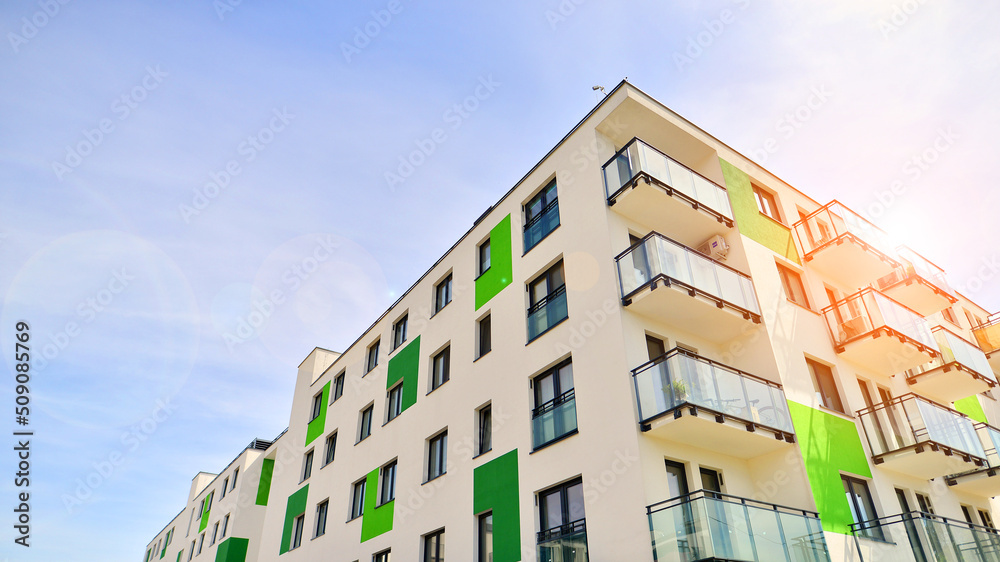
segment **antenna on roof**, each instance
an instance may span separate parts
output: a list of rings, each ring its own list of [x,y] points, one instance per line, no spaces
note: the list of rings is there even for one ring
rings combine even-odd
[[[599,91],[606,97],[605,89],[604,87],[599,85],[592,86],[592,90],[596,92]],[[598,100],[602,99],[598,95]]]

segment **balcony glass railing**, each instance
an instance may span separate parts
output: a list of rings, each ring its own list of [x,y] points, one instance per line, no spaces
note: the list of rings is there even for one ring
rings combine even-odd
[[[823,309],[825,319],[835,344],[839,346],[882,328],[889,328],[934,351],[938,351],[936,341],[926,320],[920,315],[871,288],[867,288]]]
[[[653,543],[654,559],[664,561],[723,560],[745,562],[828,562],[830,558],[821,524],[816,513],[702,490],[647,507]]]
[[[942,327],[933,328],[932,332],[936,340],[938,348],[942,356],[929,363],[921,366],[914,371],[918,374],[924,373],[944,366],[956,363],[968,370],[975,372],[982,378],[994,383],[998,382],[983,351],[959,336]]]
[[[879,529],[889,542],[879,543],[873,552],[877,556],[874,560],[913,560],[917,562],[1000,562],[1000,533],[995,529],[922,512],[915,511],[885,517],[850,525],[854,537],[867,538],[872,529]],[[908,550],[913,557],[903,557],[897,550]]]
[[[884,231],[835,200],[793,225],[797,237],[806,255],[823,247],[844,236],[852,236],[886,256],[894,260],[898,259],[896,245]]]
[[[654,232],[616,257],[622,295],[625,299],[658,278],[683,285],[711,298],[720,300],[734,308],[756,314],[760,313],[752,281],[749,276],[709,258],[696,251]]]
[[[538,547],[538,562],[588,562],[586,523],[584,519],[580,520],[555,528],[540,532],[537,537]]]
[[[524,227],[524,252],[526,253],[551,232],[560,225],[558,199],[551,202],[527,223]]]
[[[908,394],[886,402],[881,403],[857,412],[870,448],[874,457],[914,447],[923,443],[933,443],[971,456],[981,460],[985,458],[984,450],[971,419],[956,411],[913,394]]]
[[[572,389],[536,408],[533,413],[532,420],[532,440],[533,450],[577,430],[577,420],[575,400],[575,390]]]
[[[632,371],[637,399],[640,423],[646,423],[685,404],[698,406],[743,422],[754,423],[787,433],[794,433],[783,391],[779,385],[712,361],[680,348],[676,348]]]
[[[668,187],[674,192],[716,214],[732,219],[733,215],[726,189],[707,179],[640,140],[635,138],[602,167],[609,204],[613,202],[629,183],[639,174],[644,173],[661,184]]]
[[[563,284],[529,309],[527,317],[528,331],[528,341],[532,340],[568,317],[568,311],[565,287]]]
[[[944,270],[918,254],[914,251],[904,246],[897,249],[898,254],[904,262],[903,268],[907,276],[915,275],[921,278],[945,293],[949,295],[953,294],[953,290],[947,280]]]
[[[989,317],[987,321],[973,330],[974,335],[982,351],[988,354],[992,354],[1000,349],[1000,312]]]

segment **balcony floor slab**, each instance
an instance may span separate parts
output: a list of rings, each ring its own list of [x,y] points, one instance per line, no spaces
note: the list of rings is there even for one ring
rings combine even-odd
[[[843,235],[835,240],[811,252],[805,256],[806,263],[817,271],[851,289],[860,289],[891,273],[898,264],[857,239],[852,235]]]
[[[729,218],[718,216],[715,210],[710,210],[691,201],[643,173],[638,176],[613,200],[614,204],[609,208],[625,217],[690,247],[696,247],[714,235],[724,235],[732,229],[734,222]]]
[[[755,320],[749,313],[745,314],[730,308],[720,306],[717,300],[694,292],[686,287],[675,283],[668,285],[662,280],[657,280],[655,289],[647,288],[630,296],[626,306],[627,310],[673,325],[685,331],[698,334],[713,342],[720,343],[728,342],[741,335],[751,333],[760,326],[759,317]]]
[[[681,443],[743,459],[749,459],[781,449],[796,446],[784,437],[779,439],[774,431],[757,426],[752,432],[747,429],[748,422],[739,422],[726,417],[719,421],[716,413],[686,405],[678,409],[680,416],[675,418],[675,412],[671,412],[649,423],[650,428],[644,435],[666,441]],[[691,413],[692,407],[697,411],[696,416]],[[788,439],[794,441],[793,437],[789,435]]]

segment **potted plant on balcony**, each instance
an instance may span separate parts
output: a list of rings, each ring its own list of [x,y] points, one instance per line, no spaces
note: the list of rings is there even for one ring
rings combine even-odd
[[[685,402],[687,398],[687,388],[685,382],[682,380],[676,380],[671,383],[669,388],[665,387],[663,392],[669,392],[672,388],[672,391],[675,403]]]

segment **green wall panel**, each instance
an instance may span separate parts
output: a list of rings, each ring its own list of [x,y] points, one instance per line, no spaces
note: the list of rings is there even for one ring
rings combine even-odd
[[[272,459],[264,459],[262,462],[261,474],[258,486],[258,490],[255,503],[261,506],[267,506],[269,493],[273,474],[274,460]]]
[[[199,532],[201,532],[205,530],[207,526],[210,515],[210,508],[214,494],[214,490],[206,497],[205,504],[205,508],[200,521]]]
[[[855,422],[795,402],[789,401],[789,408],[800,449],[803,455],[807,474],[820,518],[825,531],[846,534],[850,533],[849,525],[854,522],[840,476],[841,471],[868,478],[872,476],[866,455]]]
[[[172,530],[167,532],[164,542],[163,547],[159,556],[160,560],[164,558],[168,547],[171,541],[172,535]]]
[[[733,165],[719,158],[733,212],[740,233],[796,263],[801,263],[790,229],[760,213],[754,195],[750,179],[747,174]]]
[[[181,559],[183,554],[183,550],[180,550],[178,553],[176,562],[181,562]]]
[[[475,289],[476,311],[484,305],[512,282],[512,265],[513,261],[512,246],[511,215],[507,215],[490,231],[491,268],[475,279]]]
[[[245,562],[248,550],[249,539],[244,538],[231,537],[220,543],[216,553],[215,562]]]
[[[321,407],[319,415],[308,423],[305,444],[307,446],[318,437],[324,433],[329,397],[329,393],[331,385],[329,381],[322,387]],[[309,405],[311,409],[312,404]]]
[[[956,410],[968,416],[977,422],[988,423],[987,418],[978,399],[978,395],[974,395],[954,402],[955,411]]]
[[[376,508],[379,489],[378,483],[379,477],[379,468],[370,472],[366,478],[364,508],[362,519],[361,543],[392,530],[394,514],[394,500]]]
[[[295,518],[304,513],[306,509],[309,485],[307,484],[303,488],[289,496],[287,501],[283,532],[281,541],[279,554],[283,554],[289,552]]]
[[[417,397],[420,339],[419,335],[413,341],[397,352],[388,363],[386,390],[394,386],[401,378],[403,381],[401,407],[403,411],[415,404]]]
[[[494,562],[517,562],[521,559],[519,488],[517,448],[479,467],[474,470],[474,484],[473,513],[478,514],[492,510],[493,514],[493,522]]]

